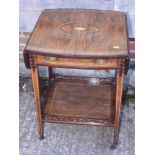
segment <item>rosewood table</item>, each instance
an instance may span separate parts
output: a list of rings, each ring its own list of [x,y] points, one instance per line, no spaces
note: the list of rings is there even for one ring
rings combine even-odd
[[[107,127],[114,127],[114,142],[110,148],[115,148],[118,143],[119,123],[124,75],[127,71],[129,61],[128,44],[128,37],[126,23],[126,15],[122,12],[80,9],[45,9],[41,14],[24,50],[24,59],[26,67],[31,69],[32,73],[32,80],[34,92],[36,109],[37,113],[38,129],[40,139],[43,138],[43,122],[86,124],[93,125],[101,125]],[[115,70],[115,78],[98,78],[67,76],[58,75],[53,72],[53,68],[67,68],[107,70]],[[38,66],[46,66],[49,71],[49,84],[43,101],[41,101],[39,75]]]

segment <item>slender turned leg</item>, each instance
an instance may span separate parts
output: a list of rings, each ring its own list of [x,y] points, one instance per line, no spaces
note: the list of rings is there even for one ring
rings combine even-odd
[[[115,113],[116,111],[115,116],[115,120],[114,135],[114,142],[111,147],[111,149],[113,149],[117,146],[118,142],[119,128],[119,123],[120,115],[121,105],[122,93],[123,85],[124,73],[121,73],[117,72],[116,79],[117,79],[116,82],[117,80],[116,84],[117,82],[116,89],[116,108]]]
[[[39,89],[39,79],[38,70],[38,66],[33,66],[32,70],[31,68],[32,72],[32,82],[34,91],[35,101],[36,108],[37,114],[38,130],[39,134],[39,138],[40,140],[44,138],[43,135],[43,124],[41,110],[40,94]]]

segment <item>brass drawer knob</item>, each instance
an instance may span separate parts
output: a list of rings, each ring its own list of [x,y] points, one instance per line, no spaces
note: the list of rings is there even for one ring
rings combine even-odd
[[[98,64],[102,64],[106,63],[106,60],[104,59],[97,59],[96,62]]]
[[[55,57],[46,57],[46,59],[52,61],[56,61],[58,59]]]

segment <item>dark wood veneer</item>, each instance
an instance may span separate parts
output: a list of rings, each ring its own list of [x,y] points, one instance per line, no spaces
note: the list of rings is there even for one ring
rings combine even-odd
[[[86,9],[47,9],[42,12],[27,44],[24,50],[24,58],[26,67],[31,69],[32,73],[32,81],[34,90],[35,102],[37,115],[39,138],[43,139],[43,122],[67,123],[97,125],[101,125],[114,128],[114,142],[111,148],[115,148],[118,143],[118,135],[120,111],[124,76],[127,71],[129,62],[128,41],[128,36],[126,24],[126,16],[124,13],[113,11],[106,11]],[[53,67],[68,68],[91,69],[105,69],[103,70],[111,69],[115,70],[116,74],[114,79],[72,77],[58,76],[54,74]],[[39,72],[38,67],[42,65],[48,67],[49,77],[49,85],[43,102],[41,98],[39,82]]]

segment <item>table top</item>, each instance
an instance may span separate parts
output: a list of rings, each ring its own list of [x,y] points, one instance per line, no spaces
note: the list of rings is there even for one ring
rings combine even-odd
[[[45,9],[41,14],[35,27],[27,44],[25,48],[25,52],[38,53],[45,55],[57,56],[68,57],[82,57],[87,58],[98,57],[102,58],[107,57],[113,57],[128,56],[128,37],[126,23],[126,14],[121,12],[86,9]]]

